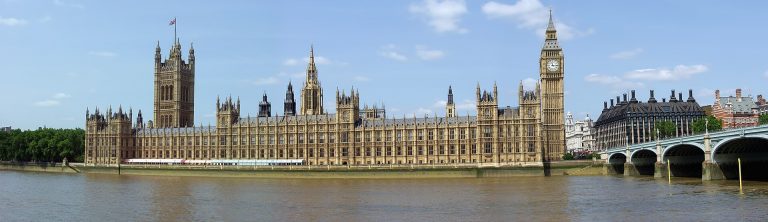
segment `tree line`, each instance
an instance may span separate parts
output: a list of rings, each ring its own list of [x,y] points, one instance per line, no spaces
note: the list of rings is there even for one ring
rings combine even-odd
[[[80,129],[61,129],[39,128],[36,130],[29,130],[23,131],[18,129],[7,132],[0,132],[0,160],[5,161],[34,162],[60,162],[65,158],[71,162],[83,162],[84,140],[84,130]]]

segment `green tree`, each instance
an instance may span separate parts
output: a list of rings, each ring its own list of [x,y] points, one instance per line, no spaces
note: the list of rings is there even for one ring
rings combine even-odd
[[[83,161],[84,139],[84,131],[81,129],[58,129],[38,128],[40,129],[23,131],[19,130],[13,130],[10,132],[0,132],[0,160],[5,161],[51,161],[60,162],[64,157],[72,161]]]
[[[563,160],[574,160],[574,158],[573,154],[569,153],[565,153],[563,156]]]
[[[661,138],[666,138],[675,135],[676,130],[676,126],[673,122],[669,121],[658,121],[660,122],[656,122],[654,127],[654,131],[658,131],[660,139]]]
[[[760,125],[767,124],[768,124],[768,114],[763,114],[759,116],[759,123]]]
[[[715,117],[710,115],[696,120],[692,122],[691,126],[694,133],[701,133],[705,132],[705,126],[710,131],[717,131],[722,129],[722,125],[721,121],[716,118]]]

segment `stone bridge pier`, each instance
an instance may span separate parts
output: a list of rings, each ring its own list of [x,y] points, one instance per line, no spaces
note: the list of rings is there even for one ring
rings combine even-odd
[[[625,167],[627,160],[626,155],[621,153],[619,153],[610,156],[607,161],[607,165],[606,163],[603,168],[604,174],[609,175],[624,175],[625,171]]]

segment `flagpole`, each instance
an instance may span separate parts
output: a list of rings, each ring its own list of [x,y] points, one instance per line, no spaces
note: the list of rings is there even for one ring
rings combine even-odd
[[[176,24],[177,23],[176,18],[175,16],[174,18],[174,42],[178,41],[177,40]]]

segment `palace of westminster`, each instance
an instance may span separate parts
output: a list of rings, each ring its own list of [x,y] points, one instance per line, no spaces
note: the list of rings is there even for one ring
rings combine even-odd
[[[216,126],[194,126],[195,61],[194,48],[190,48],[186,62],[182,57],[181,46],[177,38],[170,50],[170,56],[163,60],[159,43],[155,51],[154,88],[154,121],[145,121],[140,110],[134,122],[132,111],[114,110],[86,112],[86,132],[85,163],[91,165],[108,165],[126,163],[139,159],[168,160],[298,160],[302,165],[432,164],[456,164],[467,163],[505,165],[536,164],[560,159],[565,152],[563,83],[564,63],[563,52],[558,43],[551,14],[539,62],[540,80],[533,91],[525,90],[521,81],[518,91],[519,107],[500,107],[496,84],[491,91],[481,90],[479,83],[475,91],[477,116],[457,116],[451,87],[448,91],[445,117],[386,118],[384,107],[360,107],[359,92],[355,90],[341,92],[337,90],[335,95],[336,113],[327,113],[323,106],[324,96],[312,49],[298,103],[294,98],[293,85],[288,84],[283,107],[283,115],[271,116],[271,106],[265,94],[259,105],[258,117],[242,117],[240,111],[240,100],[234,101],[231,97],[216,101]]]

